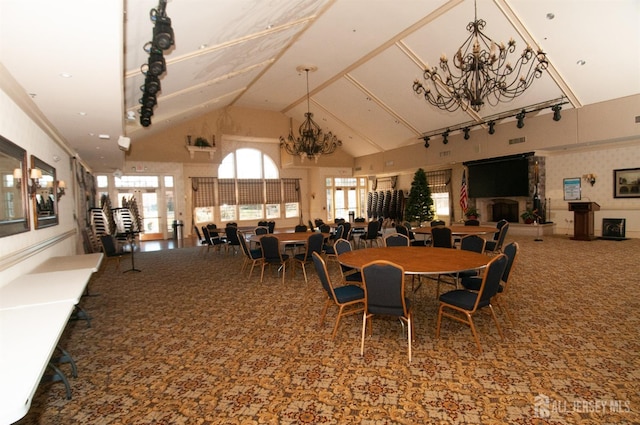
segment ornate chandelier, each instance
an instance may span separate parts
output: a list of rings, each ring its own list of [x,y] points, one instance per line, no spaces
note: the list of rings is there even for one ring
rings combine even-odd
[[[440,67],[426,65],[423,75],[426,87],[416,79],[413,84],[413,90],[418,94],[423,94],[426,101],[440,109],[452,112],[460,108],[465,111],[470,108],[478,112],[486,101],[493,106],[501,102],[509,101],[522,94],[531,85],[535,78],[540,78],[543,72],[548,66],[546,55],[541,49],[535,52],[528,44],[513,66],[507,59],[509,55],[515,51],[517,43],[511,38],[506,46],[502,43],[498,44],[482,32],[486,24],[485,20],[477,19],[477,9],[474,2],[475,13],[474,21],[469,23],[466,28],[471,33],[454,56],[453,63],[454,67],[450,68],[447,58],[443,53],[440,59]]]
[[[287,140],[280,136],[280,145],[288,153],[292,155],[299,155],[303,161],[305,157],[317,161],[320,156],[333,153],[343,143],[332,132],[324,133],[318,124],[312,119],[313,115],[310,111],[309,81],[308,77],[309,71],[314,71],[318,68],[307,66],[301,67],[296,68],[299,72],[304,70],[306,72],[307,88],[307,113],[305,113],[305,121],[300,125],[299,130],[300,137],[295,137],[291,128]]]

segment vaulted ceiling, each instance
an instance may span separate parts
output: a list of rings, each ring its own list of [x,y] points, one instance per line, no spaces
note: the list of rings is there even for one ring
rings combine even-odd
[[[158,0],[135,0],[100,2],[81,0],[44,1],[4,0],[0,1],[0,62],[73,149],[96,171],[108,171],[122,167],[124,155],[115,142],[120,134],[130,137],[132,141],[229,105],[278,111],[301,122],[307,109],[305,73],[296,70],[300,65],[318,67],[309,77],[311,96],[310,108],[317,123],[342,138],[344,152],[357,157],[420,142],[420,135],[563,97],[568,100],[567,109],[640,93],[640,3],[636,0],[477,0],[477,15],[487,22],[484,32],[497,42],[515,39],[517,54],[528,44],[546,51],[551,67],[522,97],[495,107],[486,104],[477,117],[463,111],[441,112],[412,91],[412,82],[420,78],[426,62],[435,66],[443,53],[451,58],[468,35],[466,25],[475,18],[473,0],[168,0],[166,11],[175,34],[175,45],[164,53],[167,69],[161,80],[161,90],[150,127],[141,127],[138,112],[144,76],[139,69],[149,56],[142,48],[152,37],[151,9],[158,7]]]

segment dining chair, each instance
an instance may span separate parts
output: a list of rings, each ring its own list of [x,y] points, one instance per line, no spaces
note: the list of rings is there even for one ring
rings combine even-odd
[[[440,283],[445,283],[454,285],[456,289],[459,287],[460,281],[463,277],[473,276],[477,276],[478,272],[477,270],[464,270],[453,274],[439,275],[438,278],[436,296],[439,296],[440,292]],[[483,253],[486,241],[485,239],[477,235],[466,235],[461,239],[460,246],[460,250],[461,250],[479,253]]]
[[[320,323],[322,327],[328,309],[331,304],[336,305],[339,309],[332,334],[332,339],[334,339],[341,319],[342,317],[364,311],[364,291],[362,287],[354,284],[350,284],[334,287],[332,283],[324,260],[318,253],[314,252],[312,258],[314,265],[327,298],[321,314]]]
[[[506,303],[505,299],[509,286],[511,272],[519,252],[519,246],[517,242],[512,242],[504,247],[503,252],[507,257],[508,261],[501,279],[501,283],[493,303],[508,316],[509,322],[513,324],[512,316],[504,304]],[[465,289],[477,291],[480,287],[482,282],[482,276],[468,276],[461,278],[461,284]]]
[[[403,247],[410,246],[410,242],[409,237],[403,234],[399,233],[392,233],[385,236],[383,240],[385,247]]]
[[[305,253],[296,254],[292,257],[294,261],[292,265],[292,274],[295,278],[295,266],[298,262],[300,264],[304,275],[305,283],[308,283],[307,275],[306,270],[306,264],[312,262],[312,254],[315,253],[322,254],[322,249],[324,237],[321,233],[311,233],[307,239]]]
[[[459,289],[442,294],[439,298],[440,303],[437,321],[436,338],[439,338],[441,329],[442,317],[447,317],[470,326],[473,335],[480,353],[482,349],[473,320],[473,316],[483,308],[488,307],[502,340],[504,337],[491,303],[492,299],[497,294],[501,279],[508,261],[506,255],[500,254],[490,259],[485,269],[480,287],[477,291],[470,291],[466,289]]]
[[[453,248],[452,230],[448,227],[442,226],[436,226],[431,229],[432,243],[432,247],[447,248]]]
[[[379,241],[378,243],[380,237],[379,233],[381,226],[381,222],[375,220],[368,223],[366,232],[364,234],[360,235],[359,242],[364,244],[365,248],[367,247],[367,242],[369,243],[369,247],[372,247],[374,241],[376,244],[376,246],[379,246]]]
[[[203,237],[207,247],[207,253],[211,248],[215,248],[217,247],[219,251],[225,244],[223,240],[219,237],[217,233],[215,235],[217,236],[212,236],[210,229],[210,227],[206,226],[202,226]]]
[[[288,249],[291,253],[291,256],[293,256],[298,253],[299,253],[299,250],[304,248],[305,244],[304,242],[299,242],[295,243],[291,243],[285,244],[285,253]],[[307,226],[303,224],[299,224],[294,227],[294,232],[297,233],[303,233],[308,231]]]
[[[198,246],[202,247],[201,248],[201,252],[202,250],[203,252],[206,247],[208,252],[208,249],[209,243],[207,240],[202,234],[196,225],[194,225],[194,229],[198,240]]]
[[[364,355],[364,346],[367,323],[370,337],[372,333],[372,320],[374,316],[390,316],[399,318],[402,324],[407,323],[407,334],[409,363],[412,359],[412,350],[413,328],[411,301],[405,295],[405,275],[403,266],[384,260],[377,260],[364,265],[362,271],[365,295],[361,342],[361,355]]]
[[[257,235],[261,235],[268,234],[269,232],[268,226],[259,226],[254,229],[254,234]],[[250,244],[250,248],[252,245],[255,249],[259,249],[259,241],[251,241]]]
[[[509,222],[503,218],[502,220],[498,221],[496,225],[498,232],[494,233],[493,239],[486,242],[485,252],[489,254],[493,254],[500,253],[506,237],[507,233],[509,229]]]
[[[232,249],[234,252],[234,254],[237,254],[240,243],[238,236],[238,230],[237,226],[232,225],[228,225],[225,227],[226,231],[227,249]]]
[[[244,255],[244,259],[243,264],[241,269],[242,273],[248,266],[251,262],[251,267],[249,275],[249,279],[251,278],[253,270],[256,265],[261,265],[263,261],[263,254],[261,248],[250,249],[246,241],[246,235],[242,232],[238,232],[238,237],[240,244],[241,250]]]
[[[262,252],[263,260],[261,266],[262,266],[260,283],[263,281],[264,274],[264,270],[267,265],[271,268],[271,266],[276,265],[278,266],[278,270],[282,268],[282,281],[284,284],[286,268],[286,264],[289,259],[289,255],[281,252],[279,240],[274,236],[266,235],[261,237],[260,243]]]
[[[116,260],[116,270],[120,270],[120,261],[123,256],[131,255],[131,251],[123,251],[117,249],[115,239],[112,235],[108,234],[104,234],[100,236],[100,240],[102,247],[104,256],[109,260]]]
[[[343,282],[356,282],[361,285],[362,281],[362,276],[359,270],[340,264],[340,269],[342,277]],[[340,238],[335,242],[334,247],[338,259],[340,255],[347,252],[352,251],[352,245],[348,240]]]
[[[341,223],[337,228],[334,234],[330,237],[330,241],[333,237],[333,243],[325,243],[323,246],[323,250],[328,261],[330,259],[335,259],[337,256],[335,249],[335,243],[338,239],[342,239],[344,234],[344,227]]]

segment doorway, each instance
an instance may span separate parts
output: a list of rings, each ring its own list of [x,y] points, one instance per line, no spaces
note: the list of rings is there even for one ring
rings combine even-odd
[[[158,189],[153,188],[145,189],[124,189],[120,188],[117,194],[118,204],[121,206],[123,198],[129,198],[134,197],[137,204],[139,213],[141,217],[142,227],[140,235],[140,240],[155,240],[167,238],[167,231],[166,220],[158,213],[163,210],[159,204]]]

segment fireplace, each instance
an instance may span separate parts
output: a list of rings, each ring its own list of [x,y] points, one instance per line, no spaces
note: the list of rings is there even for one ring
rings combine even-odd
[[[507,197],[503,198],[476,198],[476,206],[485,221],[497,222],[503,219],[513,223],[518,223],[520,212],[525,210],[528,199],[527,197]]]

